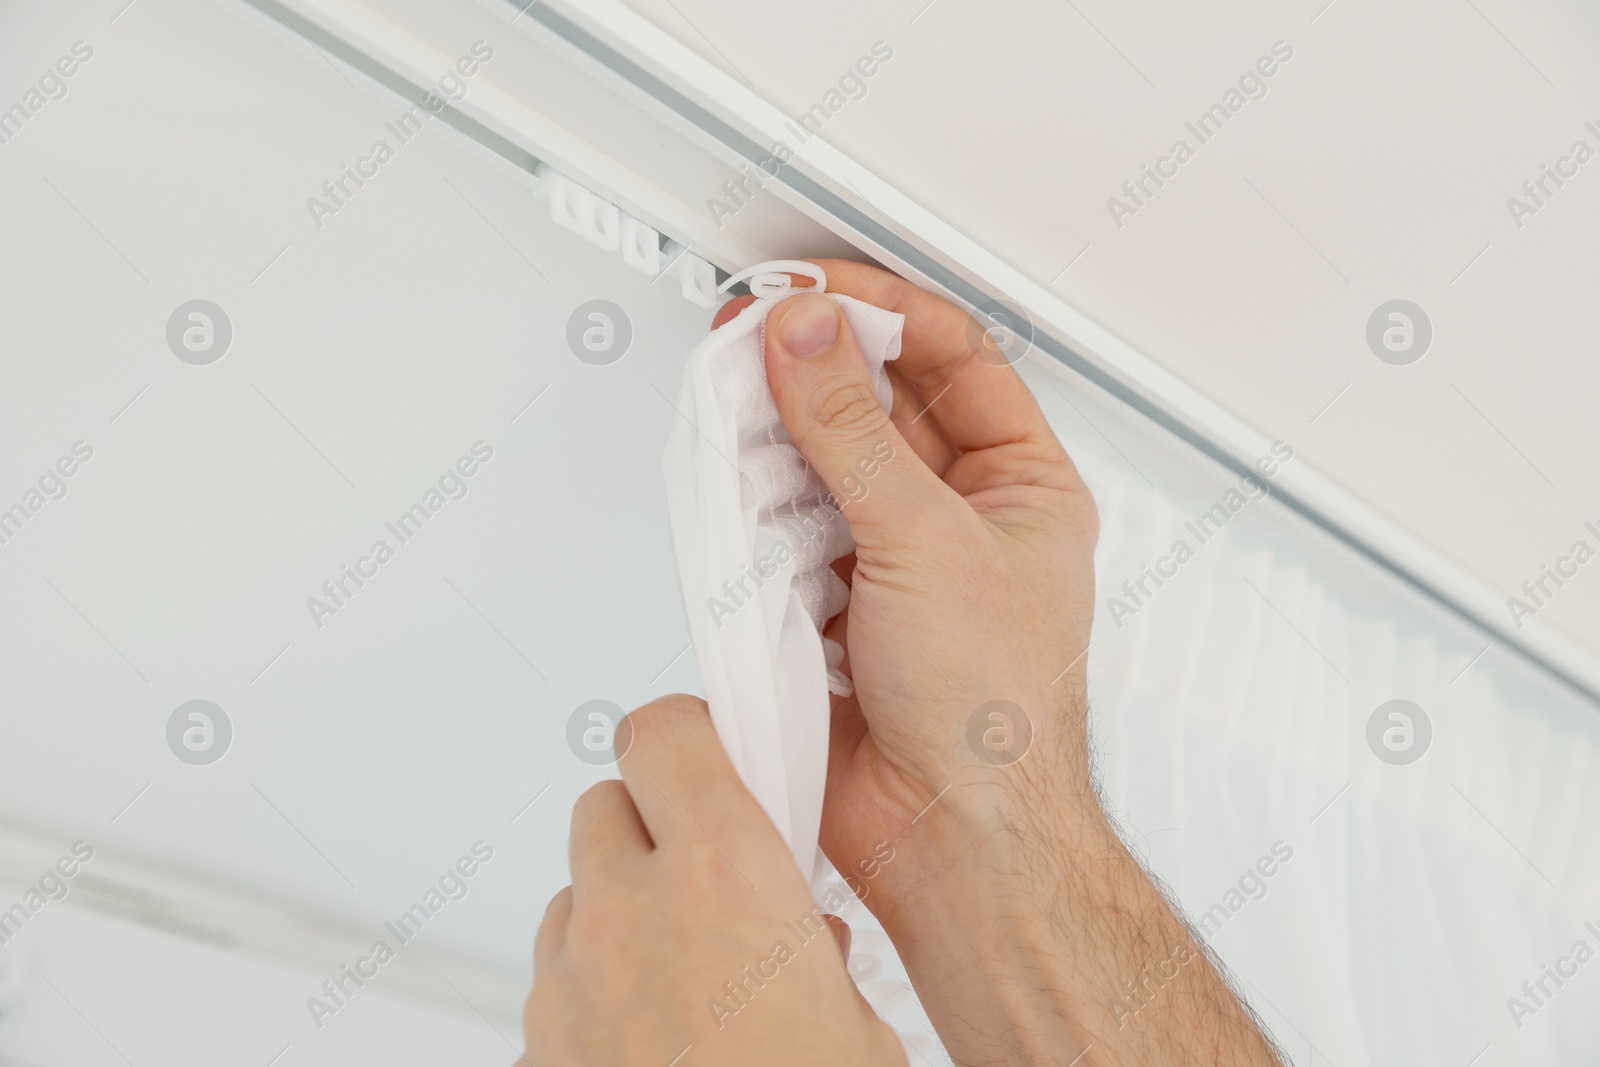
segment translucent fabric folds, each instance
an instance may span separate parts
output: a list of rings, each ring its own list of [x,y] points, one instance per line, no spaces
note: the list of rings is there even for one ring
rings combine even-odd
[[[812,878],[828,869],[816,850],[825,778],[830,714],[828,692],[849,693],[850,681],[836,670],[843,650],[819,637],[822,624],[845,607],[850,591],[828,565],[855,548],[845,520],[820,479],[799,453],[782,423],[767,383],[764,354],[765,318],[777,303],[793,292],[785,275],[766,274],[751,286],[759,298],[691,351],[664,462],[671,531],[693,647],[702,674],[713,723],[743,780],[788,842],[803,873]],[[828,294],[844,311],[887,409],[891,395],[883,364],[899,356],[903,317],[838,294]]]

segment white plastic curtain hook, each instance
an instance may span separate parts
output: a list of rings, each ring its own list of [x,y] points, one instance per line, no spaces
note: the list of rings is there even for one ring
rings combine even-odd
[[[749,287],[752,293],[759,298],[784,294],[792,290],[792,284],[788,274],[798,274],[814,279],[816,284],[803,291],[826,292],[826,276],[822,268],[812,263],[795,260],[776,260],[758,264],[732,275],[719,286],[717,292],[723,293],[737,283],[749,279]]]

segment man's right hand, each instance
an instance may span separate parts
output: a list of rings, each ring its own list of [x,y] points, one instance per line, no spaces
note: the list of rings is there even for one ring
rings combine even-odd
[[[849,606],[827,631],[844,646],[856,693],[835,702],[821,842],[832,863],[856,885],[872,878],[866,901],[895,943],[931,1018],[957,1063],[1078,1064],[1278,1063],[1269,1043],[1192,935],[1121,842],[1096,799],[1089,754],[1085,661],[1093,615],[1093,551],[1099,529],[1093,500],[1027,387],[992,337],[955,305],[874,267],[822,260],[832,290],[905,315],[902,356],[889,368],[895,397],[892,413],[882,411],[845,318],[825,296],[797,294],[772,309],[766,326],[768,379],[785,424],[798,447],[842,505],[858,550],[837,568],[853,588]]]

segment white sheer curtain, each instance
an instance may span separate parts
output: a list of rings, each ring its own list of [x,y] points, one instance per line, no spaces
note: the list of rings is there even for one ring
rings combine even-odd
[[[1077,456],[1101,508],[1103,533],[1096,560],[1101,602],[1091,654],[1091,696],[1106,797],[1152,868],[1196,920],[1220,903],[1276,841],[1294,852],[1227,920],[1200,927],[1296,1064],[1587,1064],[1600,1062],[1600,961],[1534,1002],[1521,986],[1581,940],[1600,950],[1584,921],[1600,919],[1596,824],[1600,811],[1600,715],[1498,648],[1470,629],[1272,502],[1250,503],[1118,629],[1104,605],[1125,578],[1136,576],[1236,480],[1219,473],[1179,488],[1145,461],[1079,447]],[[1396,697],[1416,702],[1432,720],[1432,745],[1419,761],[1402,767],[1384,763],[1367,747],[1366,721],[1379,704]],[[1050,404],[1066,439],[1084,441],[1085,413]],[[1506,1000],[1514,996],[1538,1010],[1515,1021]]]
[[[1600,774],[1600,715],[1510,656],[1477,633],[1271,501],[1250,503],[1119,626],[1105,600],[1171,548],[1188,522],[1238,484],[1049,368],[1031,363],[1025,373],[1095,494],[1103,520],[1097,565],[1100,604],[1089,668],[1093,723],[1106,799],[1136,850],[1170,889],[1297,1066],[1600,1064],[1600,958],[1535,1003],[1521,987],[1583,940],[1600,952],[1586,920],[1600,928]],[[891,951],[863,908],[849,909],[869,997],[913,1045],[912,1063],[946,1063]],[[1366,721],[1379,704],[1396,697],[1416,702],[1432,720],[1432,746],[1418,762],[1400,767],[1382,762],[1366,745]],[[1293,854],[1266,878],[1248,876],[1276,846]],[[1538,1009],[1514,1022],[1508,997]]]

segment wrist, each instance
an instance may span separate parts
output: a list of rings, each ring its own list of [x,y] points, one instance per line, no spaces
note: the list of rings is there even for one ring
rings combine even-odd
[[[879,887],[867,901],[894,945],[956,1063],[1058,1064],[1070,1062],[1093,1042],[1093,1030],[1104,1023],[1102,1006],[1082,978],[1109,969],[1096,944],[1062,939],[1062,924],[1088,928],[1134,871],[1132,861],[1098,806],[1038,808],[1000,818],[994,811],[974,825],[969,810],[955,804],[936,819],[932,811],[897,848],[892,881]]]
[[[951,779],[943,792],[918,821],[928,823],[928,850],[945,852],[956,862],[973,847],[1025,839],[1034,847],[1020,851],[1020,859],[1061,855],[1058,847],[1037,847],[1058,837],[1064,842],[1111,832],[1093,784],[1085,698],[1080,687],[1069,684],[1059,688],[1049,687],[1029,700],[997,700],[981,706],[968,723],[963,759],[945,772]]]
[[[1089,872],[1084,859],[1097,856],[1097,864],[1126,857],[1125,848],[1090,790],[1050,792],[991,782],[953,784],[891,843],[895,851],[869,904],[888,933],[895,938],[940,923],[946,909],[969,928],[975,920],[1014,925],[1037,913],[1039,905],[1056,900],[1068,882],[1080,885]]]
[[[982,789],[970,790],[947,808],[959,785],[925,814],[902,840],[868,904],[896,946],[918,993],[956,1063],[1054,1064],[1177,1063],[1171,1054],[1194,1040],[1232,1051],[1227,1062],[1263,1066],[1280,1062],[1247,1008],[1235,997],[1199,942],[1130,853],[1086,786],[1045,803],[1036,788],[1008,786],[982,804]]]

